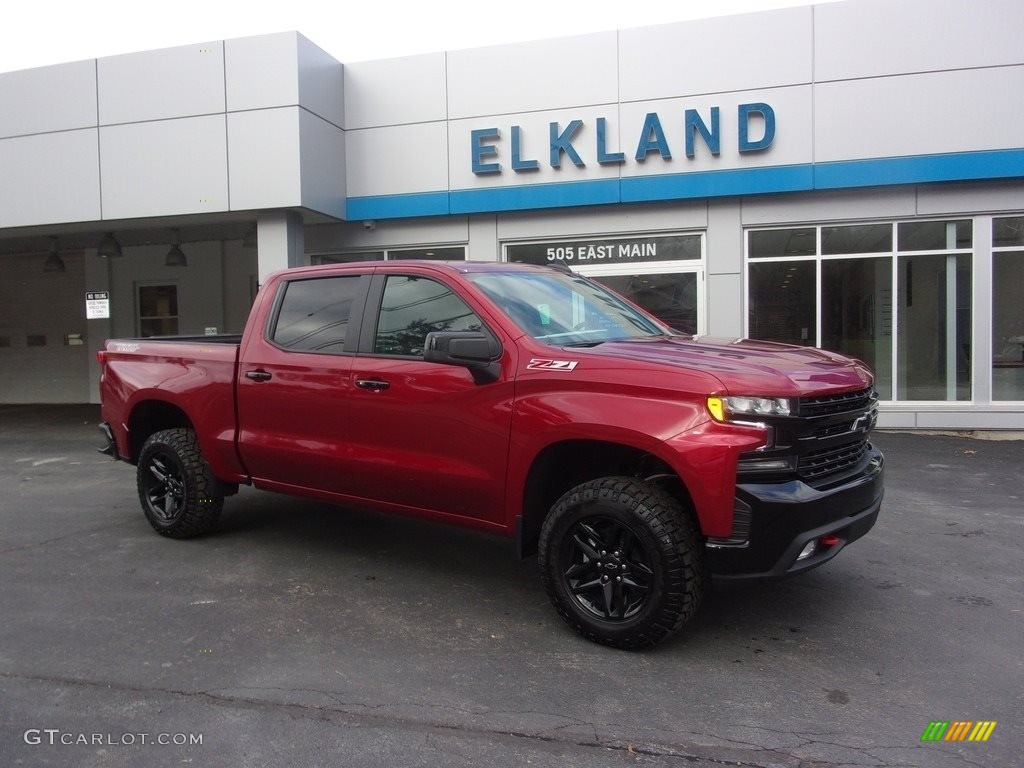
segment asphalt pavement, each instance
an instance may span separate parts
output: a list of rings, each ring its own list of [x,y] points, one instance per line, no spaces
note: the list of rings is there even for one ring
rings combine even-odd
[[[245,489],[227,502],[220,530],[197,540],[171,541],[154,534],[139,509],[132,468],[98,454],[97,408],[81,406],[0,406],[0,756],[1,766],[599,766],[672,765],[708,768],[732,765],[767,768],[1023,766],[1024,662],[1021,657],[1024,622],[1024,441],[994,442],[947,436],[875,433],[887,459],[887,496],[876,528],[819,570],[780,583],[717,584],[697,618],[674,640],[646,652],[623,652],[590,644],[563,625],[545,599],[534,562],[516,560],[505,540]],[[996,721],[987,742],[920,741],[932,721]]]

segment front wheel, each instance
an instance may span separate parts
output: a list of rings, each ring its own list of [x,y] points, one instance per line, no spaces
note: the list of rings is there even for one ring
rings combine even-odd
[[[202,456],[195,433],[192,429],[176,428],[156,432],[147,439],[140,453],[137,469],[137,484],[141,505],[148,521],[159,534],[173,538],[190,538],[207,532],[217,524],[223,505],[223,496],[217,493],[217,483]]]
[[[704,595],[708,579],[700,537],[693,520],[676,499],[653,484],[631,477],[607,477],[583,483],[567,492],[553,506],[542,527],[539,545],[539,558],[545,589],[562,618],[584,637],[596,642],[628,650],[653,645],[673,634],[696,613]]]

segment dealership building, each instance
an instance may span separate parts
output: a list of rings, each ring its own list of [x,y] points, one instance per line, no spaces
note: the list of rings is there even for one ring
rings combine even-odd
[[[762,338],[841,351],[863,359],[876,373],[884,427],[944,429],[1024,429],[1024,12],[1020,0],[849,0],[837,3],[368,62],[342,63],[297,32],[201,43],[0,74],[0,403],[96,402],[98,370],[94,355],[108,337],[240,332],[260,282],[278,268],[319,263],[412,258],[561,263],[616,288],[684,333]]]

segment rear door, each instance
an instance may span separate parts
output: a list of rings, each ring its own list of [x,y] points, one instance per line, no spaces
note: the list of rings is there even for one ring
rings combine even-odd
[[[424,342],[428,332],[481,330],[494,335],[471,304],[473,299],[456,294],[457,287],[438,276],[412,273],[376,274],[368,299],[358,355],[353,362],[350,390],[353,410],[350,428],[353,444],[353,481],[355,494],[398,505],[501,523],[510,432],[514,370],[511,344],[505,344],[501,376],[494,382],[477,384],[467,368],[423,361]]]
[[[369,273],[348,272],[316,276],[304,275],[280,284],[271,316],[262,333],[251,333],[240,353],[238,391],[239,450],[247,470],[259,485],[303,488],[345,493],[351,429],[351,369],[370,277]]]

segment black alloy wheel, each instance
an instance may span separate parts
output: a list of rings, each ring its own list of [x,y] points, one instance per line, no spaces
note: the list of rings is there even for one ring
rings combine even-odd
[[[652,592],[655,574],[650,553],[646,551],[644,543],[629,526],[613,518],[603,516],[585,517],[573,525],[563,540],[560,561],[562,565],[568,565],[563,574],[568,590],[575,598],[580,607],[597,618],[612,622],[630,619],[642,611]]]
[[[142,508],[147,519],[159,534],[173,538],[189,538],[209,531],[218,521],[223,505],[223,496],[219,491],[220,487],[202,456],[194,431],[185,427],[157,431],[147,439],[140,453],[137,468],[137,487]]]
[[[695,614],[703,598],[708,580],[702,541],[692,514],[677,499],[655,484],[634,477],[605,477],[583,483],[564,494],[552,508],[542,526],[538,554],[544,586],[561,618],[588,640],[624,649],[637,649],[653,645],[672,635]]]
[[[163,449],[158,449],[149,454],[140,482],[144,487],[145,502],[151,514],[165,524],[171,524],[184,512],[186,500],[185,476],[184,471],[176,455]]]

